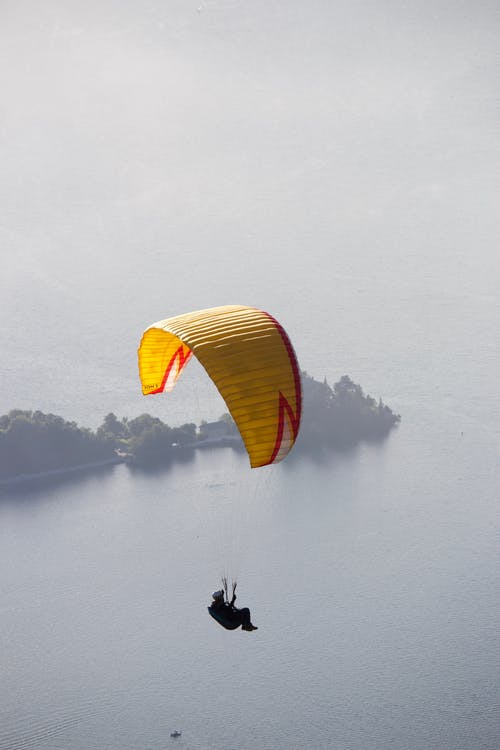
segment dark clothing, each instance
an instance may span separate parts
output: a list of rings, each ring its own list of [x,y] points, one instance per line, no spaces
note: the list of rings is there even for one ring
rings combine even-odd
[[[220,602],[215,600],[210,607],[215,613],[220,615],[222,619],[226,621],[232,628],[242,626],[247,629],[251,624],[250,615],[250,611],[247,607],[239,609],[230,604],[228,604],[222,600]],[[224,624],[220,621],[219,619],[220,624]]]

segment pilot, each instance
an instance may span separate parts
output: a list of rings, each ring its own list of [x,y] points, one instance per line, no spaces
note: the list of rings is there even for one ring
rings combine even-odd
[[[233,586],[233,594],[230,602],[226,602],[224,590],[215,591],[212,595],[212,601],[210,608],[215,614],[220,616],[215,618],[221,625],[227,629],[234,629],[240,626],[242,630],[251,631],[259,629],[251,623],[251,619],[250,610],[245,607],[240,609],[235,607],[234,603],[236,599],[236,582]]]

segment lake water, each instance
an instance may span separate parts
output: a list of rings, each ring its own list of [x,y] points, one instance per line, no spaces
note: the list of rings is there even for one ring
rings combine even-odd
[[[469,425],[458,415],[437,415],[408,405],[401,425],[384,444],[366,445],[322,464],[294,461],[252,472],[243,456],[228,449],[201,451],[187,461],[152,475],[120,466],[34,490],[3,494],[0,505],[2,590],[2,674],[0,716],[2,750],[41,749],[151,750],[167,747],[172,729],[181,728],[180,748],[384,748],[495,749],[498,745],[498,494],[498,450],[489,436]],[[250,605],[257,632],[226,632],[209,618],[205,608],[223,570],[240,574],[240,605]]]
[[[226,409],[194,360],[171,395],[143,398],[138,387],[136,352],[143,329],[162,317],[218,304],[249,304],[267,310],[285,325],[304,371],[332,383],[345,373],[402,415],[402,423],[387,439],[317,463],[291,457],[276,467],[251,471],[244,456],[227,449],[204,451],[155,474],[122,466],[0,494],[0,750],[272,750],[496,750],[500,746],[499,637],[500,319],[498,64],[498,4],[473,2],[403,5],[381,3],[225,2],[89,2],[78,4],[27,1],[2,4],[0,31],[2,101],[0,331],[1,370],[0,414],[13,408],[42,409],[95,429],[108,412],[133,417],[147,410],[172,425],[217,418]],[[205,612],[222,571],[238,573],[240,606],[250,606],[258,631],[226,633]]]

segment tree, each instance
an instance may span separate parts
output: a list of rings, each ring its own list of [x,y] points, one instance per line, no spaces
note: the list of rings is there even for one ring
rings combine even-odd
[[[108,413],[105,417],[102,425],[98,428],[97,432],[98,436],[110,442],[114,443],[119,438],[128,438],[130,434],[129,426],[127,420],[118,420],[114,413]]]

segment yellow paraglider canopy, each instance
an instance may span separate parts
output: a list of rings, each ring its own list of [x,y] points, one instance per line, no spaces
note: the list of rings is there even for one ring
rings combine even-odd
[[[144,332],[138,352],[139,370],[143,393],[147,395],[172,390],[180,374],[193,353],[210,376],[224,400],[239,430],[248,452],[252,468],[281,461],[292,448],[298,433],[301,414],[301,394],[300,373],[294,350],[286,333],[280,324],[268,313],[251,307],[234,305],[211,308],[187,313],[156,322]]]

